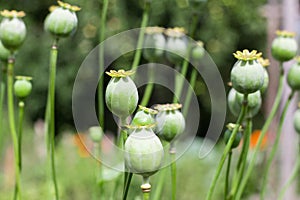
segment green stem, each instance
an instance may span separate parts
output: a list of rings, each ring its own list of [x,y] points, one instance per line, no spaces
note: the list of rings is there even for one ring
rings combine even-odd
[[[171,170],[172,186],[172,198],[170,199],[175,200],[176,198],[176,186],[177,182],[176,177],[177,179],[176,161],[176,150],[174,146],[175,145],[171,143],[170,149],[171,163]]]
[[[246,171],[245,173],[239,189],[237,193],[236,199],[240,199],[251,175],[252,171],[253,171],[256,159],[260,150],[260,147],[264,137],[271,124],[271,123],[273,120],[279,107],[283,91],[284,71],[283,67],[283,63],[280,63],[280,73],[278,89],[277,94],[270,113],[263,127],[262,128],[261,133],[258,140],[256,147],[255,147],[253,155],[250,161],[249,166]]]
[[[22,169],[22,149],[21,151],[22,147],[22,139],[23,127],[24,111],[25,103],[23,101],[19,101],[18,108],[19,106],[19,112],[18,129],[18,137],[19,153],[19,168],[21,172]]]
[[[149,16],[150,6],[151,5],[149,1],[146,1],[145,3],[145,7],[143,12],[142,23],[141,21],[140,31],[138,39],[137,46],[135,53],[133,62],[131,70],[134,70],[134,72],[137,68],[141,58],[142,50],[144,40],[145,32],[145,28],[147,25],[149,20]],[[134,76],[135,75],[131,76],[134,77]]]
[[[3,68],[1,69],[2,71],[0,73],[0,104],[0,141],[3,141],[4,137],[3,130],[2,131],[3,123],[3,114],[4,100],[5,96],[6,80],[6,63],[3,62]],[[0,142],[1,147],[0,146],[0,151],[4,143]]]
[[[105,120],[104,113],[104,92],[103,86],[104,88],[104,78],[100,75],[103,75],[104,69],[104,45],[100,45],[99,50],[99,74],[100,74],[98,86],[98,109],[99,123],[103,130],[104,128],[104,118]],[[99,41],[100,43],[104,41],[105,37],[106,23],[106,21],[108,6],[109,1],[107,0],[103,0],[103,5],[101,15],[100,28],[100,32]]]
[[[104,198],[105,191],[102,188],[102,170],[102,166],[99,162],[98,159],[100,155],[100,144],[96,142],[94,142],[93,145],[93,149],[94,155],[96,159],[95,174],[95,186],[94,195],[94,199],[98,199],[99,197],[98,183],[99,185],[100,183],[100,192],[103,200]]]
[[[247,99],[248,95],[244,95],[244,101],[235,127],[232,132],[232,134],[224,150],[220,161],[217,167],[217,169],[213,178],[213,180],[210,186],[208,193],[206,197],[206,200],[211,200],[213,195],[213,193],[217,183],[217,181],[219,177],[225,161],[228,154],[231,150],[231,147],[233,143],[238,131],[241,124],[245,116],[247,108]]]
[[[58,40],[56,38],[51,48],[50,57],[50,61],[49,65],[50,69],[49,84],[48,95],[47,106],[46,115],[48,130],[48,137],[49,141],[48,147],[49,147],[48,151],[48,156],[50,156],[50,161],[51,177],[53,184],[54,188],[55,198],[57,200],[59,199],[58,187],[57,182],[55,164],[55,88],[56,70],[58,50],[57,44]]]
[[[183,76],[184,77],[186,77],[187,72],[189,64],[191,50],[192,48],[192,43],[190,42],[188,43],[187,54],[187,59],[184,59],[182,64],[181,71],[181,76],[179,73],[178,76],[176,79],[175,88],[175,93],[173,99],[173,100],[174,103],[178,102],[181,96],[184,80]],[[190,29],[190,37],[192,38],[194,37],[198,21],[198,14],[193,14]]]
[[[296,164],[295,164],[291,174],[287,181],[280,191],[278,200],[283,200],[284,196],[286,192],[286,191],[297,177],[298,173],[298,172],[300,169],[300,147],[299,145],[299,150],[296,162]]]
[[[146,192],[144,193],[143,194],[143,200],[149,200],[150,198],[150,193]]]
[[[240,156],[239,162],[237,168],[237,175],[235,179],[234,180],[232,190],[230,194],[230,199],[235,199],[235,196],[239,188],[241,182],[243,178],[243,176],[245,169],[247,161],[247,159],[250,143],[251,136],[252,130],[252,119],[248,117],[247,122],[246,129],[244,139],[243,147],[242,152]]]
[[[187,95],[184,102],[183,109],[183,115],[186,116],[187,116],[187,115],[190,105],[192,94],[193,89],[194,89],[197,78],[197,70],[194,68],[193,68],[190,79],[190,87],[188,88]]]
[[[273,145],[272,146],[270,155],[267,161],[267,165],[264,171],[263,181],[262,188],[260,195],[260,199],[263,200],[265,195],[267,186],[268,180],[270,173],[270,169],[273,161],[275,157],[276,153],[278,149],[282,131],[283,125],[288,108],[294,95],[294,91],[292,91],[288,98],[288,99],[286,102],[279,120],[278,128],[277,129],[275,141]]]
[[[8,62],[7,77],[7,94],[8,102],[7,100],[8,106],[8,107],[9,126],[12,138],[14,150],[15,166],[15,176],[16,181],[15,186],[15,197],[19,200],[21,200],[21,172],[19,166],[19,153],[18,138],[16,130],[15,122],[14,109],[13,85],[14,83],[14,67],[15,59],[13,55],[9,58]]]
[[[140,104],[140,105],[145,106],[147,106],[151,96],[153,90],[154,84],[153,85],[154,78],[154,74],[153,69],[154,71],[152,64],[154,63],[151,63],[148,70],[149,74],[149,82],[146,87],[142,100]]]
[[[226,173],[225,180],[224,200],[228,199],[227,198],[229,188],[229,184],[230,170],[231,165],[232,151],[230,151],[228,156],[227,167]]]
[[[157,184],[157,187],[155,189],[153,197],[153,200],[160,200],[161,198],[161,196],[163,188],[166,178],[165,179],[166,175],[167,171],[166,171],[167,169],[165,168],[161,170],[158,176],[159,176],[156,186]]]
[[[125,176],[127,176],[125,179],[125,184],[123,195],[123,200],[126,200],[129,190],[129,187],[132,179],[133,173],[129,172],[125,173]]]

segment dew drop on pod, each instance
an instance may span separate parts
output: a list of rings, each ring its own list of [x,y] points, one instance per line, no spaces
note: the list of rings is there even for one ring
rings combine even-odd
[[[166,44],[166,40],[164,34],[163,36],[164,28],[160,27],[147,27],[145,30],[145,35],[144,46],[147,47],[152,46],[155,48],[143,48],[143,57],[147,60],[151,62],[157,61],[161,59],[164,55],[164,49]]]
[[[203,57],[205,53],[204,45],[202,41],[197,41],[196,45],[192,48],[191,53],[191,59],[195,62],[196,62],[203,58]]]
[[[289,70],[288,72],[287,79],[288,84],[292,90],[300,90],[300,57],[297,57],[296,60],[297,62],[293,65],[292,66]]]
[[[178,110],[183,106],[180,104],[174,103],[176,104],[164,104],[156,105],[154,109],[158,110],[158,114],[156,116],[156,121],[157,125],[156,130],[157,133],[160,137],[168,142],[171,142],[174,138],[183,133],[183,132],[185,128],[185,120],[183,114]]]
[[[264,81],[264,69],[262,65],[256,60],[260,57],[261,57],[261,53],[257,53],[256,49],[250,52],[247,50],[243,50],[243,52],[239,51],[237,51],[234,55],[238,60],[234,65],[231,71],[231,80],[233,88],[237,91],[243,94],[249,94],[261,89],[263,85]]]
[[[101,142],[103,135],[103,131],[101,127],[99,126],[92,126],[94,127],[90,127],[88,131],[89,131],[89,133],[90,137],[93,142],[97,143]]]
[[[7,62],[10,55],[10,51],[4,47],[1,41],[0,42],[0,60],[4,62]]]
[[[165,30],[165,35],[167,36],[166,49],[166,56],[169,61],[174,64],[180,64],[186,55],[187,53],[187,39],[186,37],[184,28],[180,28],[176,27],[174,28],[170,28]]]
[[[297,42],[294,37],[295,37],[295,33],[283,30],[284,31],[276,31],[276,33],[277,37],[273,40],[271,50],[272,56],[277,60],[281,62],[289,61],[289,60],[293,59],[296,55],[298,47]]]
[[[300,109],[298,108],[294,114],[294,118],[293,123],[295,129],[298,134],[300,134]],[[300,107],[300,103],[299,102],[298,107]]]
[[[268,87],[269,83],[269,75],[267,69],[267,68],[270,64],[269,60],[267,59],[265,59],[261,57],[258,60],[258,61],[264,68],[264,81],[263,85],[260,90],[261,94],[264,94],[266,91]]]
[[[3,10],[5,11],[1,11],[1,15],[4,17],[0,25],[0,39],[2,43],[5,48],[11,51],[16,51],[23,43],[25,39],[26,35],[26,28],[25,24],[22,19],[25,15],[26,14],[22,11],[18,12],[19,11],[11,10],[13,11]]]
[[[79,7],[70,5],[70,4],[59,1],[58,2],[58,6],[54,6],[50,7],[50,13],[46,18],[44,24],[44,29],[49,32],[56,37],[67,37],[74,33],[75,33],[78,24],[78,20],[75,12],[80,10],[80,8]]]
[[[136,126],[144,126],[148,125],[155,124],[155,121],[154,116],[158,113],[157,111],[150,108],[149,108],[139,105],[139,109],[137,113],[135,114],[131,123],[131,125]]]
[[[236,127],[236,124],[229,123],[226,127],[227,127],[227,129],[224,134],[224,140],[225,144],[227,144],[232,134],[233,129]],[[239,129],[237,133],[235,139],[234,137],[234,141],[231,147],[231,149],[233,149],[239,146],[240,142],[241,141],[243,137],[242,133],[242,129],[240,126]]]
[[[126,165],[132,173],[141,175],[146,178],[152,175],[159,170],[163,160],[164,154],[163,146],[160,140],[155,134],[152,129],[152,125],[142,126],[128,126],[132,133],[130,134],[125,143],[125,161]]]
[[[31,81],[32,79],[31,77],[23,76],[16,76],[16,80],[14,84],[14,92],[17,97],[21,99],[25,98],[31,93],[32,87]]]
[[[122,120],[124,120],[133,113],[137,106],[138,100],[138,93],[137,88],[135,84],[129,76],[133,74],[134,73],[133,71],[117,70],[119,71],[111,70],[110,71],[105,73],[112,77],[107,86],[105,94],[105,99],[107,106],[112,113],[117,116]]]

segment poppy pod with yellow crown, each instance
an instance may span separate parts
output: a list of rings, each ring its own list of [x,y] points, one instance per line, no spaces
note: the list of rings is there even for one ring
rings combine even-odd
[[[166,44],[166,40],[163,34],[164,30],[164,28],[160,27],[147,27],[145,31],[145,36],[143,52],[143,57],[148,60],[148,61],[153,62],[160,60],[164,55],[164,49]],[[146,48],[150,46],[155,48]]]
[[[78,20],[76,15],[76,11],[78,11],[81,9],[79,7],[70,5],[71,4],[64,3],[60,1],[58,1],[59,6],[52,6],[50,9],[50,13],[46,18],[44,24],[44,26],[45,30],[49,32],[56,37],[67,37],[69,36],[76,31],[78,24]]]
[[[111,112],[123,120],[124,120],[130,115],[133,113],[137,106],[138,100],[138,93],[137,88],[135,84],[129,76],[133,74],[135,72],[131,71],[119,70],[120,71],[111,70],[110,72],[106,72],[111,78],[107,86],[105,94],[105,99],[107,106]]]
[[[234,55],[238,60],[234,65],[231,71],[231,80],[233,88],[237,91],[243,94],[248,94],[256,92],[258,90],[260,90],[263,85],[264,81],[264,71],[263,67],[257,60],[260,56],[261,58],[261,53],[257,53],[256,49],[250,52],[246,50],[241,51],[237,51]]]
[[[300,57],[297,57],[296,60],[297,62],[293,65],[292,66],[289,70],[288,72],[287,79],[288,84],[292,90],[300,90]]]
[[[298,47],[297,42],[294,37],[295,37],[295,33],[286,31],[277,31],[276,33],[277,37],[273,40],[271,49],[272,55],[275,59],[281,62],[289,61],[289,60],[293,59],[296,55]]]
[[[5,48],[11,51],[15,51],[20,48],[24,41],[26,36],[26,27],[24,22],[21,18],[25,16],[25,13],[22,11],[18,12],[18,11],[13,10],[11,11],[5,10],[0,13],[4,17],[0,25],[0,39],[2,43]]]

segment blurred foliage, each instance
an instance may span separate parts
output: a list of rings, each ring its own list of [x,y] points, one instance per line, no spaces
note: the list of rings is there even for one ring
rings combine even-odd
[[[194,12],[199,13],[199,21],[196,33],[195,40],[203,40],[206,48],[219,68],[222,74],[225,83],[229,82],[229,75],[234,59],[231,53],[245,48],[254,49],[261,51],[265,51],[266,37],[266,21],[260,14],[260,8],[266,2],[259,0],[251,0],[242,2],[238,0],[210,0],[202,3],[197,7],[178,8],[175,0],[153,0],[152,2],[149,25],[154,26],[160,26],[167,27],[182,26],[188,29],[191,21],[191,17]],[[24,10],[27,15],[24,19],[27,25],[28,32],[26,41],[18,53],[16,65],[16,75],[20,74],[33,76],[33,91],[31,96],[27,101],[27,106],[26,111],[32,121],[35,121],[40,118],[44,118],[48,80],[48,67],[50,46],[52,42],[51,36],[43,31],[43,22],[48,12],[48,7],[57,2],[48,0],[41,1],[35,0],[11,0],[0,2],[1,9],[9,9]],[[101,1],[97,0],[82,1],[78,0],[68,0],[67,2],[75,5],[79,5],[82,9],[78,14],[79,22],[79,26],[75,35],[70,38],[62,39],[59,45],[58,67],[57,71],[56,110],[56,124],[60,131],[63,129],[73,129],[73,124],[71,108],[72,87],[78,70],[82,62],[87,55],[98,43]],[[111,0],[109,2],[106,37],[113,35],[125,30],[139,27],[143,10],[143,0]],[[199,77],[196,87],[199,91],[199,95],[201,115],[201,133],[205,133],[208,123],[210,111],[208,94],[204,84]],[[152,100],[161,96],[159,91],[155,90],[156,92]],[[111,127],[115,125],[108,120],[107,126]],[[127,57],[129,63],[133,57]]]

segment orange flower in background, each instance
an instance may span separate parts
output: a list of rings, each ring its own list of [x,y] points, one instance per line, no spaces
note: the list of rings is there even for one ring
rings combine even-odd
[[[79,134],[74,134],[73,139],[73,141],[75,145],[78,149],[78,154],[82,157],[89,157],[90,155],[90,154],[87,149],[85,145],[84,144],[86,140],[86,136],[85,134],[77,133]]]
[[[254,149],[257,145],[261,132],[261,130],[254,130],[251,135],[250,142],[250,149]],[[262,150],[266,148],[268,140],[267,142],[267,134],[266,134],[263,139],[261,143],[260,148]]]

